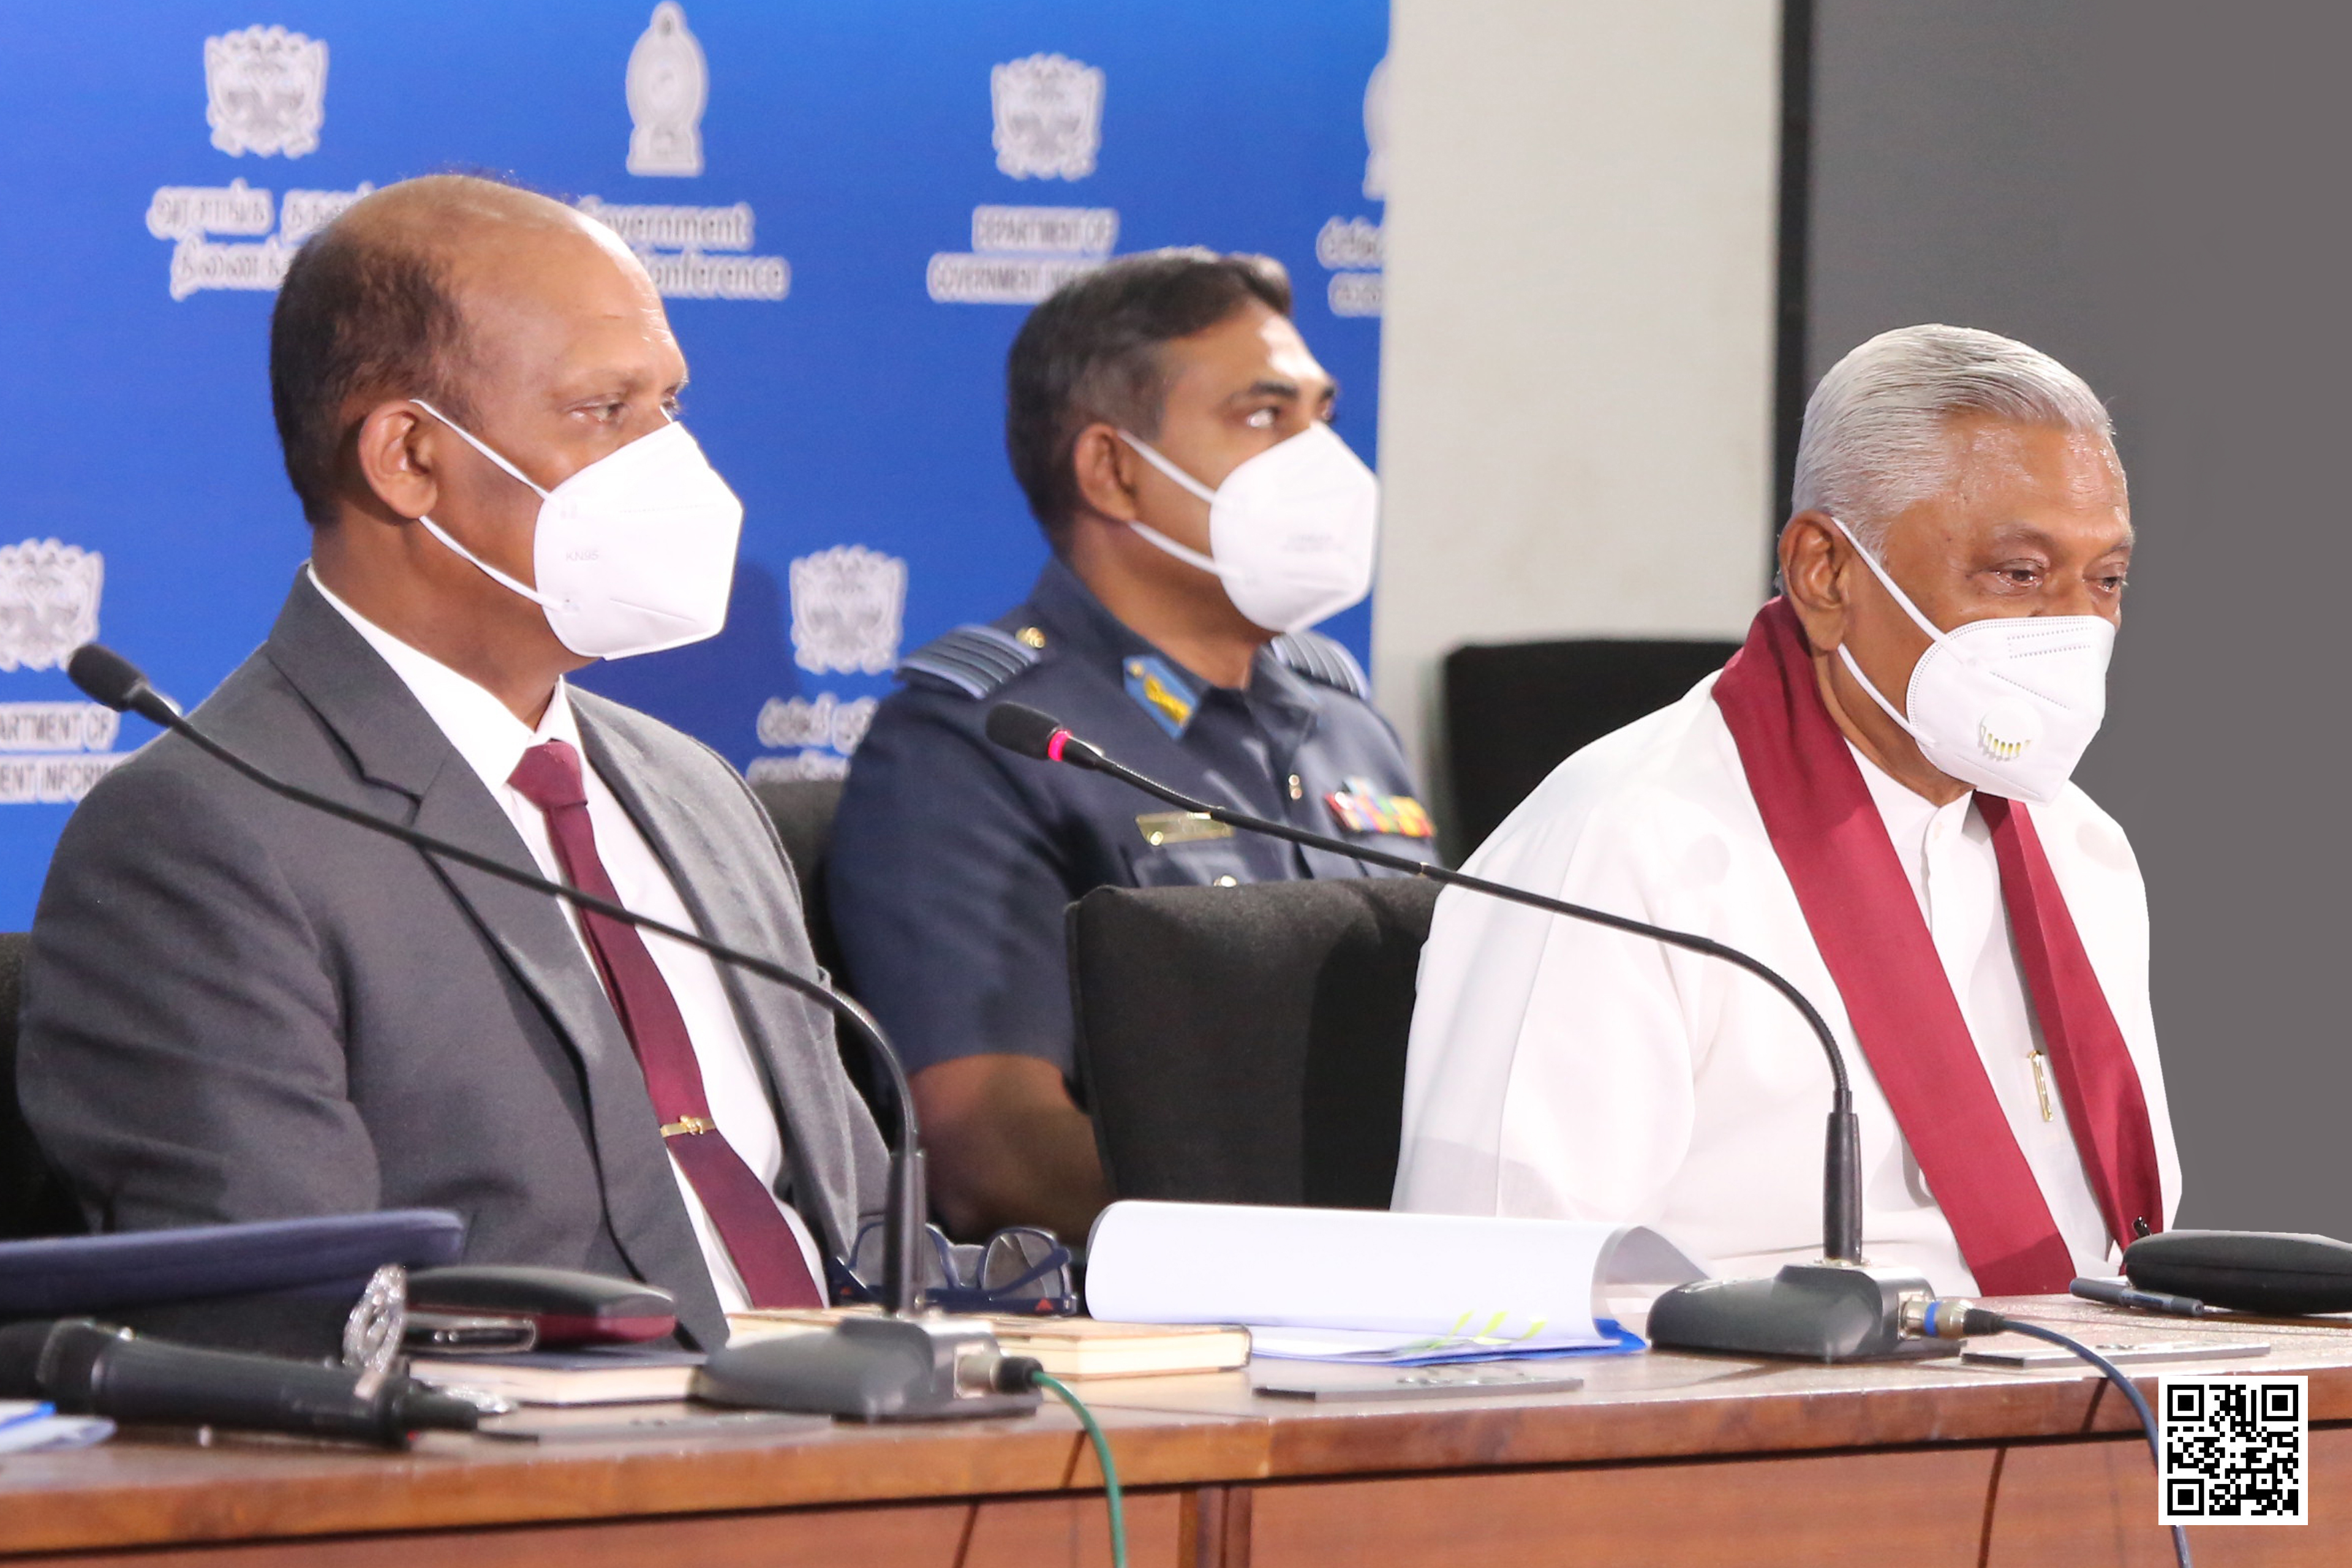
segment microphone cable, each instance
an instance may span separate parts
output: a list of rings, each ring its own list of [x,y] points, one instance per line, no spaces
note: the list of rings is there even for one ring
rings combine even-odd
[[[2066,1350],[2097,1370],[2126,1396],[2142,1426],[2161,1487],[2163,1468],[2161,1437],[2154,1412],[2129,1377],[2093,1348],[2060,1331],[1979,1307],[1963,1299],[1940,1298],[1919,1304],[1916,1311],[1906,1309],[1906,1328],[1926,1338],[1956,1339],[2002,1332],[2014,1332]],[[2177,1568],[2193,1568],[2184,1525],[2170,1525]]]
[[[1112,1568],[1128,1568],[1128,1552],[1122,1487],[1107,1435],[1087,1405],[1064,1381],[1045,1372],[1033,1357],[1005,1357],[999,1373],[999,1386],[1024,1384],[1049,1392],[1068,1407],[1080,1423],[1091,1443],[1105,1480]]]

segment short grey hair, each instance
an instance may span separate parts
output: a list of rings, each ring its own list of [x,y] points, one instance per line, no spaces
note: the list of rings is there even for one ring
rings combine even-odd
[[[2096,435],[2113,446],[2113,424],[2104,405],[2079,376],[2048,355],[2021,342],[1989,331],[1927,323],[1881,333],[1851,351],[1823,376],[1808,401],[1795,465],[1790,513],[1817,510],[1834,516],[1875,554],[1890,519],[1945,482],[1946,431],[1953,419],[1980,415],[2019,424],[2054,426]]]

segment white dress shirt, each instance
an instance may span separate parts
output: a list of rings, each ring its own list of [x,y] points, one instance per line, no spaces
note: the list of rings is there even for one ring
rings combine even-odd
[[[1831,1081],[1819,1043],[1793,1007],[1758,979],[1716,959],[1451,889],[1442,895],[1422,963],[1409,1060],[1395,1207],[1424,1211],[1606,1219],[1656,1225],[1728,1275],[1754,1275],[1821,1254],[1822,1142]],[[1599,742],[1561,764],[1465,868],[1493,879],[1707,936],[1746,951],[1785,974],[1813,1002],[1842,1042],[1861,1121],[1864,1252],[1871,1261],[1922,1271],[1941,1292],[1972,1293],[1974,1281],[1878,1087],[1759,812],[1709,679],[1681,701]],[[2109,1242],[2052,1079],[2045,1121],[2032,1057],[2041,1042],[2011,940],[1990,833],[1969,797],[1940,808],[1862,762],[1991,1085],[2079,1271],[2113,1273]],[[2127,840],[2113,821],[2071,785],[2055,804],[2030,807],[2052,868],[2128,1047],[2147,1104],[2168,1220],[2180,1181],[2148,1005],[2146,897]]]
[[[560,682],[536,730],[525,724],[488,690],[371,623],[325,587],[312,571],[310,583],[393,668],[507,815],[544,877],[566,881],[542,813],[507,783],[528,748],[560,739],[580,752],[588,810],[597,851],[625,908],[691,931],[696,924],[646,838],[589,762],[563,683]],[[650,955],[671,991],[688,1027],[714,1122],[733,1149],[772,1194],[782,1166],[783,1148],[777,1116],[712,958],[698,950],[651,932],[641,931]],[[736,1312],[750,1306],[747,1291],[709,1215],[675,1159],[671,1167],[723,1310]],[[825,1277],[818,1249],[801,1215],[778,1200],[822,1294]],[[586,952],[577,911],[568,901],[561,906]]]

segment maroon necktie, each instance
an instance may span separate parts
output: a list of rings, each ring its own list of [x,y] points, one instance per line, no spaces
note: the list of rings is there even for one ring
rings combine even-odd
[[[579,911],[587,946],[641,1066],[666,1147],[709,1212],[755,1308],[818,1307],[824,1302],[797,1240],[770,1192],[720,1134],[711,1116],[692,1042],[677,1004],[635,927],[583,909]],[[527,749],[508,783],[544,814],[555,852],[572,886],[586,893],[618,903],[618,895],[597,853],[577,751],[561,740]]]

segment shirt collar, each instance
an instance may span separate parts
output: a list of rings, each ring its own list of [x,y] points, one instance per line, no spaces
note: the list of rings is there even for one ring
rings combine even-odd
[[[560,679],[538,727],[526,726],[489,690],[372,623],[326,587],[312,568],[307,568],[312,586],[389,665],[451,744],[496,796],[503,788],[528,748],[549,740],[562,740],[579,751],[581,742],[566,684]]]
[[[1940,806],[1888,774],[1849,741],[1848,746],[1877,809],[1891,833],[1900,841],[1906,832],[1916,842],[1937,817],[1948,814],[1965,816],[1973,803],[1973,792]]]
[[[1060,556],[1049,559],[1032,589],[1028,606],[1060,637],[1068,651],[1084,659],[1098,659],[1116,664],[1139,654],[1166,659],[1160,650],[1111,613]]]

